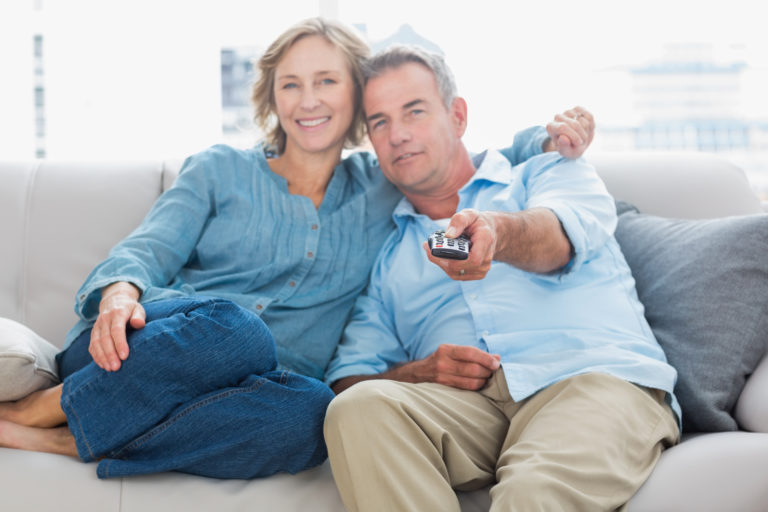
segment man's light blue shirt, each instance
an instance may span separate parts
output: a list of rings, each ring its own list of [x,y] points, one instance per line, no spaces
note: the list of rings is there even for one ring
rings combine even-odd
[[[444,343],[471,345],[501,356],[501,363],[512,397],[519,401],[554,383],[574,375],[592,372],[606,373],[643,386],[667,391],[669,403],[680,419],[680,409],[673,393],[677,373],[668,363],[644,316],[644,308],[638,300],[630,270],[613,235],[616,224],[615,204],[592,166],[581,160],[567,160],[554,153],[543,154],[513,168],[499,152],[492,151],[476,156],[477,174],[459,191],[459,210],[466,208],[515,212],[536,207],[550,208],[558,217],[575,251],[571,261],[562,272],[549,275],[529,273],[506,263],[494,262],[486,278],[475,281],[454,281],[427,259],[422,245],[430,233],[446,225],[417,213],[405,198],[392,214],[398,227],[383,246],[373,270],[367,293],[358,298],[344,337],[325,375],[328,384],[347,376],[379,374],[402,362],[426,358]]]

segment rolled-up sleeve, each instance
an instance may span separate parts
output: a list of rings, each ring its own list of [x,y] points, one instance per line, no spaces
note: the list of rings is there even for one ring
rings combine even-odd
[[[573,272],[597,253],[613,235],[617,221],[614,201],[592,165],[581,159],[571,160],[563,158],[556,154],[547,154],[533,160],[527,167],[526,172],[528,194],[526,208],[540,207],[549,209],[556,214],[574,250],[574,256],[565,269],[565,273]]]

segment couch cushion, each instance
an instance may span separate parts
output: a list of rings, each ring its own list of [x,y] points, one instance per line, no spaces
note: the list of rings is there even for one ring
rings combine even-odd
[[[726,431],[738,429],[733,410],[748,377],[754,370],[766,351],[768,333],[768,215],[762,214],[706,220],[685,220],[669,219],[640,213],[631,205],[619,202],[616,207],[620,215],[616,235],[636,281],[639,298],[645,307],[646,317],[669,361],[679,372],[675,392],[682,406],[684,430],[690,432]]]
[[[17,400],[34,391],[55,385],[59,382],[55,357],[58,351],[56,347],[42,338],[26,327],[10,319],[0,318],[0,402]]]

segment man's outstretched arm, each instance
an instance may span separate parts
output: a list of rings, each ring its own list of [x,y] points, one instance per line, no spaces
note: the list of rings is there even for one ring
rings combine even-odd
[[[433,257],[425,243],[426,256],[434,263],[439,266],[452,278],[458,280],[473,280],[482,279],[490,269],[492,261],[504,262],[526,271],[538,273],[548,273],[556,271],[566,266],[572,257],[573,251],[571,244],[557,216],[548,208],[533,208],[516,212],[482,211],[471,209],[462,210],[453,216],[445,235],[455,237],[463,233],[471,239],[473,245],[467,260],[461,261]]]

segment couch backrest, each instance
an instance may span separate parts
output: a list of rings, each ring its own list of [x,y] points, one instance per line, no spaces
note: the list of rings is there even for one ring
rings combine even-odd
[[[687,218],[708,218],[764,212],[761,203],[752,189],[742,169],[722,158],[707,153],[639,152],[623,152],[619,153],[600,153],[593,155],[587,154],[587,159],[594,164],[610,192],[614,197],[634,204],[640,211],[666,217]]]
[[[162,190],[162,164],[158,162],[75,162],[38,161],[21,163],[0,163],[0,237],[3,247],[0,257],[0,315],[22,322],[59,347],[67,330],[77,321],[73,309],[75,293],[93,266],[105,257],[112,246],[138,225]]]
[[[0,162],[0,315],[22,322],[56,345],[63,343],[66,332],[76,320],[73,310],[75,293],[91,269],[108,254],[111,247],[136,227],[162,191],[170,186],[181,165],[181,161],[155,162],[79,162],[36,161],[32,162]],[[762,211],[741,170],[724,161],[703,155],[633,154],[622,153],[590,156],[614,196],[635,203],[641,210],[661,215],[684,217],[703,217],[753,213]]]

